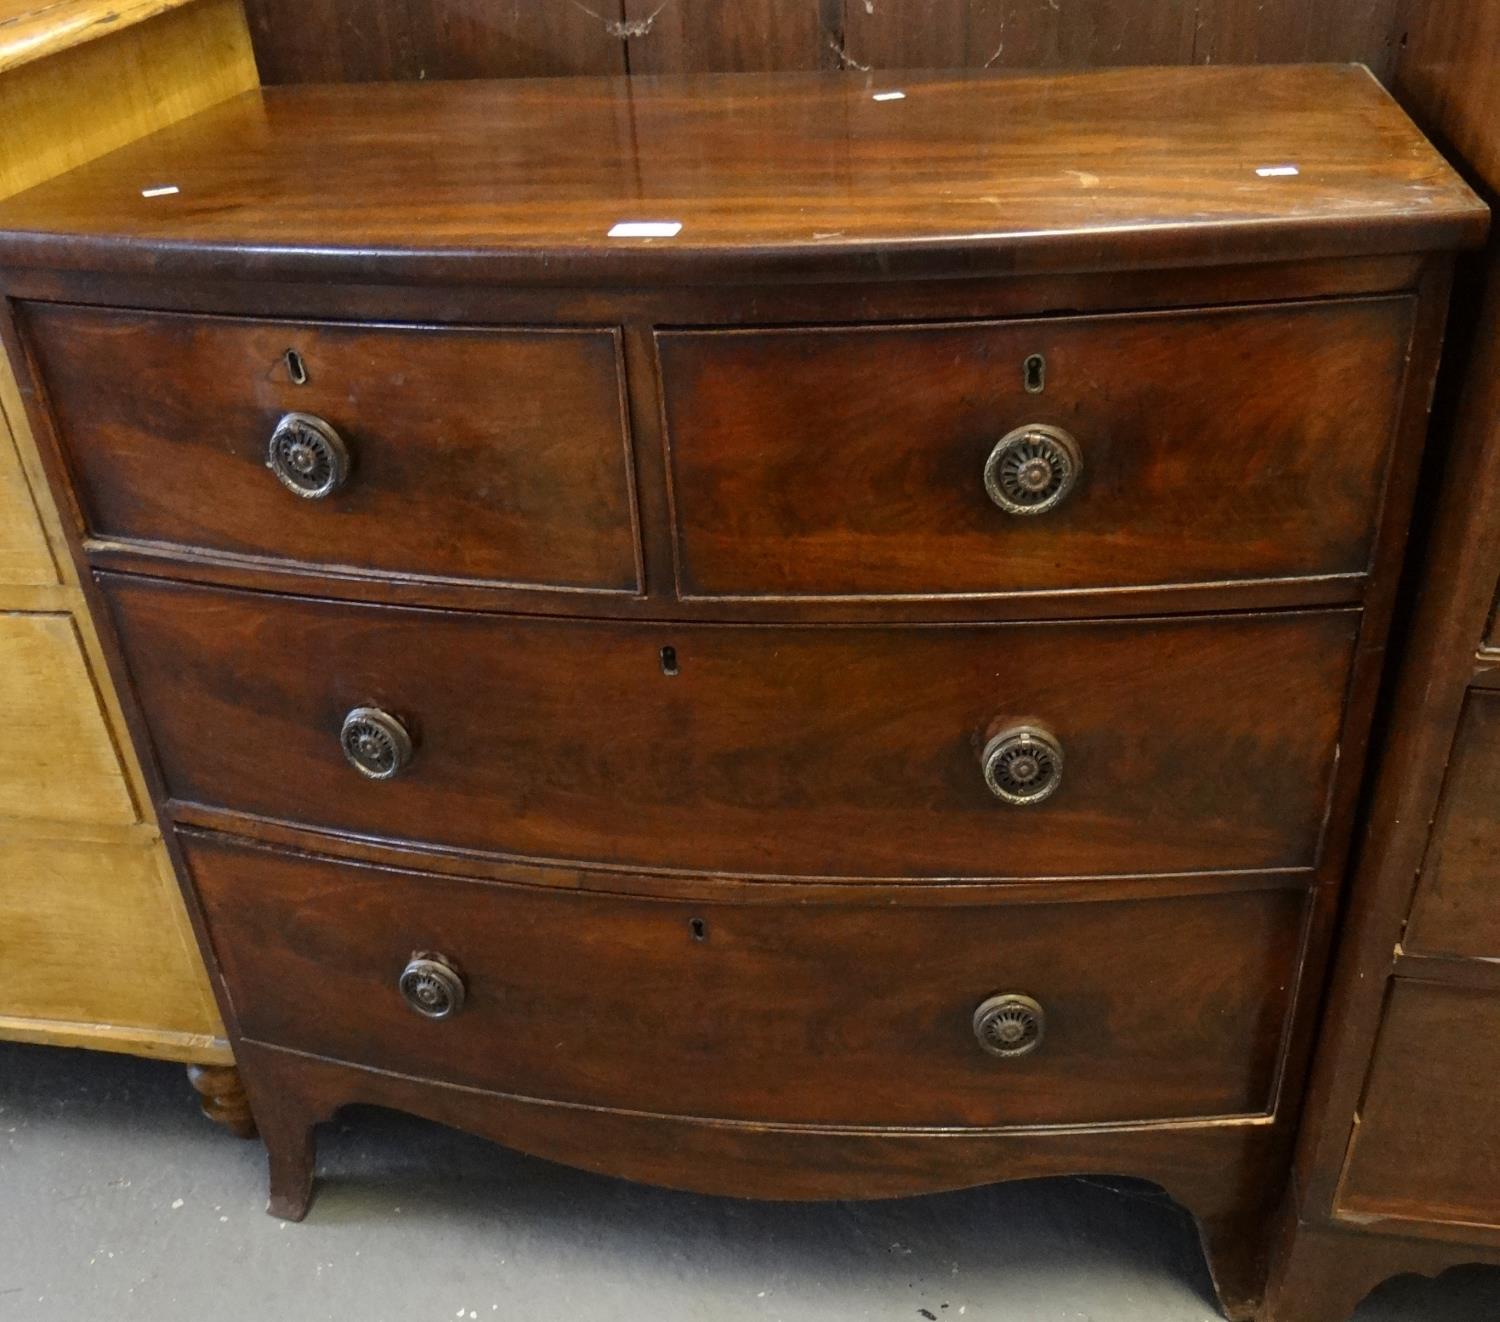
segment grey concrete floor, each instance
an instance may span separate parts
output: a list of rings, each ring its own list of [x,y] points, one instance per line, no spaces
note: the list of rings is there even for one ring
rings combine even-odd
[[[411,1322],[495,1318],[569,1322],[957,1322],[1212,1322],[1205,1273],[1186,1217],[1152,1188],[1114,1179],[1048,1180],[895,1202],[787,1205],[704,1198],[635,1186],[552,1166],[409,1117],[359,1110],[325,1129],[320,1145],[320,1190],[309,1219],[298,1227],[265,1216],[262,1151],[223,1134],[198,1116],[181,1067],[91,1053],[0,1043],[0,1320],[300,1322]],[[1360,1309],[1359,1322],[1495,1322],[1500,1316],[1500,1271],[1472,1267],[1431,1282],[1408,1277],[1387,1284]]]

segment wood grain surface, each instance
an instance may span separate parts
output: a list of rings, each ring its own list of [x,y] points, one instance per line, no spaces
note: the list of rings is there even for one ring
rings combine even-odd
[[[1407,30],[1394,84],[1402,100],[1421,120],[1486,187],[1490,195],[1500,194],[1500,93],[1500,5],[1491,0],[1447,0],[1439,5],[1416,0],[1402,0],[1401,25]]]
[[[0,611],[0,707],[7,715],[6,756],[0,762],[0,818],[33,822],[122,825],[138,821],[138,810],[101,708],[73,620],[65,615]]]
[[[1500,959],[1500,694],[1471,691],[1455,735],[1441,800],[1423,864],[1413,908],[1403,938],[1403,947],[1412,951]]]
[[[596,1106],[772,1123],[928,1127],[1119,1122],[1267,1112],[1271,1105],[1306,901],[1302,887],[1120,903],[1007,904],[999,887],[990,903],[895,908],[889,894],[848,903],[671,901],[491,884],[343,864],[192,833],[183,843],[244,1034],[256,1040],[451,1083]],[[1006,1060],[980,1049],[971,1022],[977,1005],[1005,991],[1035,997],[1047,1021],[1034,1052]],[[404,1003],[396,980],[416,951],[440,954],[464,977],[465,1003],[449,1021],[424,1020]]]
[[[1474,1141],[1475,1135],[1493,1135],[1500,1126],[1500,1092],[1494,1085],[1500,1066],[1500,997],[1491,992],[1397,979],[1392,988],[1337,1198],[1335,1216],[1352,1220],[1383,1216],[1450,1225],[1461,1238],[1469,1227],[1500,1225],[1500,1152],[1492,1142]]]
[[[669,870],[846,877],[1033,876],[1310,867],[1317,861],[1358,611],[1072,625],[794,628],[614,623],[390,609],[196,588],[106,574],[102,579],[171,797],[351,833],[537,857]],[[1003,805],[984,784],[979,755],[993,734],[1028,720],[1051,728],[1065,750],[1064,783],[1047,801],[1028,807]],[[360,704],[384,707],[410,727],[418,749],[410,768],[390,782],[366,782],[344,762],[338,735],[345,712]],[[678,674],[664,674],[664,646]]]
[[[156,838],[94,842],[70,832],[49,837],[0,829],[0,1037],[115,1049],[185,1060],[228,1061],[212,998]]]
[[[1117,317],[1036,319],[1006,323],[659,334],[680,586],[684,596],[886,596],[1055,590],[1366,572],[1401,395],[1412,302],[1400,299]],[[1002,436],[1033,423],[1061,427],[1077,441],[1082,473],[1062,504],[1042,515],[1014,516],[996,507],[982,483],[985,460]],[[1023,365],[1035,354],[1046,362],[1040,390],[1029,390]]]
[[[229,1065],[233,1058],[156,828],[141,818],[147,794],[125,741],[119,707],[75,574],[58,511],[45,481],[11,362],[0,362],[0,698],[13,721],[0,778],[0,1038]],[[256,85],[255,67],[240,0],[0,1],[0,196],[11,194]]]
[[[57,584],[59,571],[48,543],[21,460],[12,426],[0,399],[0,588]],[[0,372],[9,372],[8,366],[0,362]]]
[[[31,304],[24,316],[92,534],[402,575],[631,592],[641,585],[618,338],[613,331],[478,330],[153,315]],[[285,489],[267,467],[267,444],[280,418],[294,410],[321,418],[335,429],[351,453],[347,485],[321,500],[305,499]],[[290,379],[289,352],[298,354],[305,384]]]
[[[0,77],[0,120],[6,127],[0,151],[0,198],[29,187],[256,86],[255,68],[240,0],[201,0],[187,5],[162,2],[109,7],[91,3],[65,4],[63,19],[77,12],[93,23],[110,11],[118,15],[109,32],[46,59],[20,62]],[[28,6],[42,23],[54,7]],[[164,11],[143,22],[126,20],[156,10]]]
[[[1383,75],[1388,71],[1397,37],[1392,0],[1140,0],[1127,6],[1098,0],[743,0],[730,5],[690,0],[602,0],[509,6],[474,0],[247,0],[263,77],[267,83],[557,75],[608,72],[646,73],[831,68],[866,69],[948,67],[1018,68],[1291,61],[1362,61]]]
[[[249,93],[0,205],[0,263],[178,274],[570,283],[850,276],[1080,270],[1415,251],[1480,241],[1486,212],[1366,71],[1348,66],[1106,71],[1018,78],[979,74],[913,74],[900,101],[876,102],[868,78],[844,74],[306,87]],[[680,222],[674,238],[609,238],[617,222]],[[1257,173],[1291,166],[1296,176]]]
[[[68,51],[93,40],[120,32],[135,24],[181,8],[196,0],[4,0],[0,0],[0,74],[34,61]]]
[[[1416,603],[1394,648],[1400,660],[1372,786],[1296,1158],[1295,1197],[1280,1234],[1264,1314],[1265,1322],[1342,1322],[1360,1300],[1388,1276],[1410,1272],[1432,1275],[1461,1263],[1500,1263],[1500,1173],[1494,1159],[1496,1053],[1500,1050],[1500,979],[1492,898],[1494,850],[1493,696],[1472,686],[1486,679],[1475,658],[1490,618],[1500,564],[1500,253],[1493,242],[1486,256],[1460,267],[1422,528],[1406,572]],[[1402,3],[1404,39],[1396,85],[1405,103],[1483,188],[1500,183],[1500,73],[1495,59],[1500,7],[1494,0],[1461,0],[1439,5]]]

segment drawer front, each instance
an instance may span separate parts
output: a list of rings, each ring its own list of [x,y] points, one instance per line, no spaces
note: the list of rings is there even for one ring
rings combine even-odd
[[[613,330],[527,331],[268,321],[100,310],[35,303],[24,308],[23,326],[37,360],[90,532],[98,538],[179,544],[196,549],[382,573],[625,592],[639,589],[630,459],[624,424],[617,338]],[[347,451],[346,476],[330,495],[308,498],[284,486],[267,466],[272,435],[289,412],[321,418]],[[297,480],[316,486],[333,473],[326,440],[289,435],[283,461],[309,467]],[[305,384],[296,384],[287,351],[297,354]]]
[[[1338,1199],[1339,1210],[1356,1217],[1405,1217],[1419,1220],[1500,1226],[1500,1057],[1500,996],[1480,990],[1396,979],[1392,989]]]
[[[1146,622],[1011,625],[801,628],[572,621],[339,604],[103,575],[171,796],[340,830],[551,858],[692,871],[874,877],[1024,876],[1306,866],[1313,862],[1325,807],[1358,612],[1345,611]],[[1064,761],[1059,788],[1043,801],[1017,807],[992,793],[981,765],[987,750],[1019,778],[1004,732],[1023,726],[1052,732]],[[404,723],[416,752],[393,780],[368,780],[345,762],[339,733],[353,708],[379,708]]]
[[[44,530],[24,473],[14,438],[4,411],[0,409],[0,586],[52,584],[58,582],[58,574],[46,541]],[[0,375],[9,376],[9,364],[0,360]]]
[[[1397,414],[1410,327],[1411,301],[1397,298],[1238,310],[1086,317],[956,325],[663,333],[658,340],[665,389],[681,589],[688,596],[988,594],[1366,572]],[[1004,438],[1036,424],[1062,429],[1075,445],[1071,460],[1055,436],[1027,449],[1020,438],[997,456],[1000,497],[1028,509],[1058,493],[1065,463],[1077,463],[1072,488],[1044,513],[1008,513],[986,489],[986,464]]]
[[[31,837],[8,824],[0,824],[0,1017],[97,1028],[138,1029],[149,1033],[224,1036],[178,890],[159,842],[102,843]]]
[[[0,760],[0,833],[5,819],[76,824],[127,824],[138,820],[136,805],[117,752],[73,620],[65,614],[0,612],[0,710],[5,712],[4,756]]]
[[[1471,689],[1458,727],[1438,811],[1432,830],[1404,942],[1408,949],[1419,952],[1500,958],[1500,695]]]
[[[250,1038],[369,1065],[529,1096],[661,1112],[765,1121],[871,1125],[979,1125],[1073,1123],[1263,1112],[1268,1105],[1299,953],[1304,893],[1296,888],[1120,902],[901,905],[879,902],[784,904],[647,898],[474,882],[344,864],[185,834],[186,856],[242,1028]],[[398,986],[414,955],[445,967],[462,982],[462,1008],[438,1021],[413,1011]],[[1007,1056],[979,1047],[975,1010],[999,996],[980,1021]]]

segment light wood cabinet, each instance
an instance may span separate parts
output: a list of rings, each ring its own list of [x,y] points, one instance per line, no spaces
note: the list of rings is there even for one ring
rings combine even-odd
[[[0,363],[0,703],[7,714],[6,756],[0,762],[0,1038],[124,1051],[188,1063],[208,1114],[243,1133],[252,1130],[223,1026],[160,837],[64,540],[62,517],[47,495],[16,379],[8,364]],[[107,5],[90,0],[0,2],[0,197],[9,195],[257,85],[241,0],[145,0]]]

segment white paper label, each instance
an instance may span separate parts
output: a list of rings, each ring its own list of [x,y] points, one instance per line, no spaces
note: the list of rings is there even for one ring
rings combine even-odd
[[[1261,177],[1275,177],[1298,176],[1301,171],[1294,165],[1280,165],[1278,166],[1265,166],[1257,169],[1256,174]]]
[[[906,95],[903,91],[897,90],[874,93],[872,99],[877,102],[891,101],[905,99]]]
[[[178,186],[171,185],[143,189],[140,194],[144,199],[177,194],[181,191]]]
[[[607,233],[609,238],[673,238],[683,229],[682,223],[674,221],[624,221],[614,224]]]

